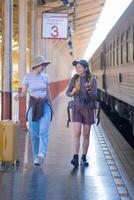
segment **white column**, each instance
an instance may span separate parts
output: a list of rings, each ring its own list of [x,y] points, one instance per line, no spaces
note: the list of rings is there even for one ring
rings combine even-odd
[[[2,119],[11,119],[12,117],[12,44],[13,26],[13,0],[4,0],[3,3],[3,13],[4,17],[3,18],[4,20],[3,25],[3,29],[5,30],[2,30],[3,34],[3,43],[4,47],[3,49],[4,59],[3,57],[2,78]]]
[[[32,60],[36,53],[36,41],[35,43],[36,39],[36,31],[37,17],[35,15],[37,3],[37,1],[33,0],[31,0],[31,6],[30,4],[31,12],[31,22],[30,26],[31,30],[31,42],[30,40],[31,46],[31,50],[30,48],[31,54],[31,63],[32,65]]]
[[[4,38],[4,52],[3,69],[3,91],[11,91],[12,81],[12,44],[13,26],[13,1],[11,0],[6,0],[2,1],[4,2],[4,29],[3,34]]]
[[[19,2],[19,91],[21,91],[22,80],[23,80],[25,73],[26,75],[27,61],[27,0],[21,0],[17,1]],[[26,128],[26,122],[25,118],[26,108],[26,99],[25,97],[21,97],[19,101],[19,119],[20,123],[23,128]]]
[[[21,87],[22,80],[26,72],[27,56],[26,57],[27,52],[26,54],[27,44],[27,0],[20,0],[18,1],[19,3],[19,75],[20,85]]]

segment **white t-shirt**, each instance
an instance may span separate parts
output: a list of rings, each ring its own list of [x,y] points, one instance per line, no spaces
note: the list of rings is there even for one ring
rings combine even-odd
[[[48,77],[49,76],[45,73],[41,73],[39,74],[29,73],[31,74],[27,74],[24,78],[22,84],[27,86],[28,88],[28,89],[30,96],[39,97],[45,97],[47,94],[47,90],[49,82]]]

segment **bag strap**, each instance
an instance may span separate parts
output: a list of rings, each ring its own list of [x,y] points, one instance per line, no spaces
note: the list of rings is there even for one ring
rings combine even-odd
[[[66,127],[68,128],[69,126],[69,122],[71,122],[70,111],[70,109],[68,105],[67,108],[67,114],[68,118]]]
[[[97,126],[98,126],[100,122],[100,118],[101,106],[100,102],[99,101],[99,106],[97,110]]]

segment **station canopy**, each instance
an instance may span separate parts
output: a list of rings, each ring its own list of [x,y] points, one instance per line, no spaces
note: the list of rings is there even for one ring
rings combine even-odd
[[[37,2],[37,6],[43,6],[45,11],[49,13],[68,13],[68,44],[71,48],[75,48],[75,51],[80,55],[84,52],[88,45],[91,39],[91,37],[96,27],[96,23],[97,23],[106,0],[38,0]]]
[[[68,46],[76,52],[78,53],[76,54],[82,56],[87,47],[91,39],[91,37],[96,27],[96,24],[100,16],[101,12],[106,0],[39,0],[35,1],[37,8],[40,7],[46,12],[49,13],[67,13],[68,15]],[[18,0],[13,0],[13,16],[14,14],[13,35],[14,41],[18,41],[18,25],[19,23],[18,18],[19,20],[18,7]],[[0,40],[2,36],[2,6],[0,6]],[[30,21],[30,6],[32,1],[31,0],[27,0],[28,6],[28,18]],[[29,46],[30,46],[30,32],[29,21],[28,24],[28,32],[27,34]],[[0,5],[2,1],[3,0],[0,0]]]

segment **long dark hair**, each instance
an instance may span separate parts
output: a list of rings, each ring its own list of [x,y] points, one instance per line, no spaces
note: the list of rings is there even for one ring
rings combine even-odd
[[[86,81],[88,82],[90,80],[91,76],[92,76],[90,71],[88,67],[86,71],[85,70]],[[72,79],[75,81],[79,78],[79,75],[77,74],[75,74]]]

